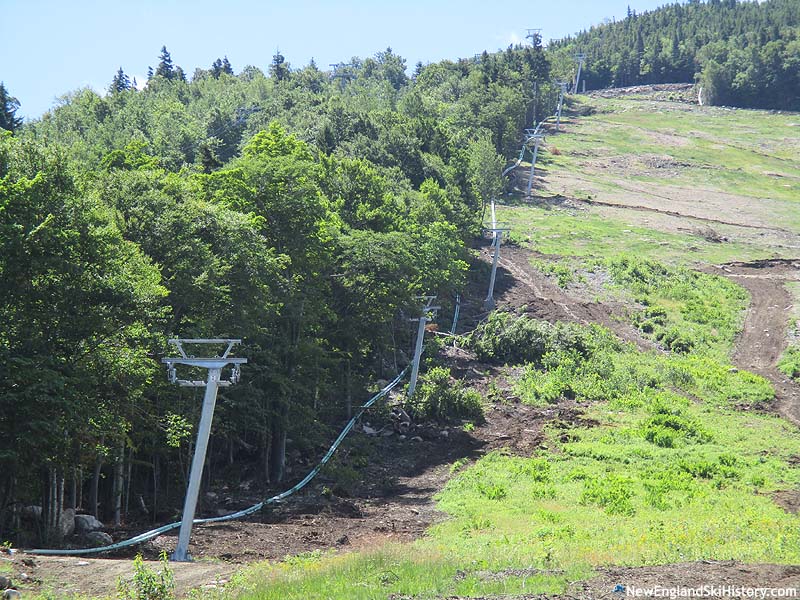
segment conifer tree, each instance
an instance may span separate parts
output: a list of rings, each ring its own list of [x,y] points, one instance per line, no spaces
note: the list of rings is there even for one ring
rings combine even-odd
[[[160,61],[155,71],[155,75],[163,77],[166,79],[171,80],[175,77],[175,71],[170,54],[167,50],[166,46],[162,46],[160,57]]]
[[[214,78],[219,78],[223,70],[223,63],[218,57],[212,64],[211,69],[211,73]]]
[[[226,55],[223,59],[221,67],[222,67],[222,72],[223,72],[229,75],[234,75],[234,72],[231,65]]]
[[[130,79],[124,72],[121,66],[112,80],[111,84],[109,87],[109,93],[113,94],[122,92],[131,89],[132,85]]]
[[[22,124],[22,118],[16,117],[15,113],[19,109],[20,105],[19,101],[14,97],[10,95],[5,87],[3,82],[0,82],[0,129],[4,129],[13,132],[17,130]]]
[[[282,81],[288,78],[290,71],[290,65],[285,61],[285,57],[278,50],[273,57],[272,63],[270,67],[270,75],[278,81]]]

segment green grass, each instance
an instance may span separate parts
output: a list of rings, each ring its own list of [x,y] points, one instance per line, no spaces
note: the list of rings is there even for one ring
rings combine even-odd
[[[552,165],[557,168],[582,172],[581,161],[587,151],[601,155],[640,154],[666,155],[687,166],[663,179],[652,177],[632,177],[641,181],[660,181],[668,185],[700,185],[706,189],[719,189],[761,200],[766,198],[779,214],[789,217],[794,228],[800,226],[796,210],[800,189],[800,147],[797,116],[773,114],[765,111],[732,111],[699,108],[689,111],[666,104],[657,104],[625,99],[586,99],[584,103],[597,109],[596,114],[581,118],[580,128],[571,134],[551,139],[550,143],[558,148],[562,155],[552,157]],[[676,143],[664,143],[659,135],[675,136]],[[774,224],[786,226],[781,218]],[[603,173],[592,173],[604,180]]]
[[[789,332],[790,338],[787,348],[782,355],[778,363],[778,369],[789,377],[800,381],[800,282],[791,282],[786,285],[792,295],[794,302],[794,310],[792,316],[794,320]]]
[[[540,158],[546,185],[539,193],[545,198],[554,192],[548,189],[550,173],[566,174],[572,183],[565,195],[575,198],[627,203],[646,204],[636,196],[681,197],[691,201],[694,189],[726,194],[739,205],[708,215],[724,221],[748,221],[737,214],[740,209],[749,210],[767,224],[800,234],[800,119],[795,115],[782,115],[761,111],[734,111],[686,107],[638,100],[586,98],[580,102],[597,112],[582,118],[564,134],[550,136]],[[685,219],[684,231],[675,229],[674,217],[650,217],[644,213],[621,209],[609,217],[599,216],[594,208],[578,211],[546,207],[502,207],[497,216],[513,228],[512,238],[546,254],[605,257],[627,252],[672,263],[717,263],[793,254],[780,239],[751,235],[745,230],[725,224],[711,223],[713,230],[733,241],[718,243],[705,239],[702,231],[709,227],[704,221]],[[648,156],[662,157],[673,162],[665,168],[646,167],[642,161]],[[629,165],[623,168],[606,168],[606,161]],[[631,189],[632,182],[647,190],[640,194]],[[669,210],[669,201],[663,198],[658,204]],[[699,208],[703,193],[696,194]]]
[[[430,530],[427,537],[409,546],[388,546],[369,553],[311,555],[253,568],[235,585],[241,598],[383,598],[395,594],[424,598],[455,595],[563,593],[567,582],[588,576],[592,566],[611,564],[658,564],[703,559],[791,563],[800,561],[800,519],[778,508],[768,494],[800,485],[800,472],[793,459],[800,454],[800,437],[787,423],[777,418],[741,409],[771,400],[774,391],[764,378],[734,369],[709,355],[645,353],[619,342],[599,327],[554,326],[507,314],[491,318],[484,327],[508,334],[499,338],[513,349],[532,336],[542,338],[541,357],[524,370],[517,387],[523,401],[541,402],[530,390],[549,379],[567,383],[549,401],[568,395],[584,405],[590,427],[556,421],[550,426],[541,451],[533,457],[516,457],[502,451],[490,453],[469,467],[461,460],[452,469],[453,477],[437,498],[439,507],[451,517]],[[489,576],[509,569],[525,569],[529,577]],[[492,348],[496,356],[516,356],[515,351]]]
[[[692,350],[705,354],[710,353],[722,359],[726,358],[732,349],[735,337],[741,328],[744,311],[748,307],[750,298],[746,290],[723,277],[697,272],[684,267],[669,267],[657,262],[630,256],[622,256],[604,262],[614,283],[632,296],[635,301],[646,307],[633,316],[634,323],[647,335],[658,341],[667,349],[684,354]]]
[[[511,227],[511,240],[545,254],[587,258],[612,257],[629,254],[676,264],[710,263],[715,264],[737,260],[750,260],[772,256],[772,252],[759,246],[737,243],[716,243],[708,241],[700,234],[687,233],[683,235],[632,225],[621,219],[606,218],[595,214],[534,206],[501,206],[497,207],[498,220]]]
[[[578,272],[579,264],[572,264],[578,261],[558,260],[560,261],[532,259],[530,262],[533,267],[542,273],[553,278],[560,287],[565,288],[571,283],[580,282],[584,282],[585,278]]]

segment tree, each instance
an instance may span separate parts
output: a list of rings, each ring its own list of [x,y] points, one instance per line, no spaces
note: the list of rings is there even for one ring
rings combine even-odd
[[[469,181],[472,187],[473,191],[481,206],[485,205],[492,198],[497,198],[502,191],[504,183],[501,174],[505,162],[501,156],[497,154],[495,147],[489,136],[485,135],[471,143],[468,148],[469,158]]]
[[[109,93],[114,94],[123,92],[131,89],[132,85],[130,79],[124,72],[121,66],[112,80],[111,84],[109,87]]]
[[[162,46],[161,52],[159,57],[160,61],[155,71],[155,76],[159,76],[171,81],[175,76],[174,68],[170,54],[167,50],[166,46]]]
[[[0,82],[0,129],[4,129],[13,132],[17,130],[22,125],[23,119],[14,115],[20,106],[19,101],[14,97],[10,95],[5,87],[3,82]]]
[[[290,65],[285,61],[285,57],[278,50],[273,58],[270,68],[270,75],[279,82],[288,78],[290,73]]]
[[[226,55],[223,59],[221,66],[222,70],[224,73],[232,76],[234,73],[232,66],[227,57]]]

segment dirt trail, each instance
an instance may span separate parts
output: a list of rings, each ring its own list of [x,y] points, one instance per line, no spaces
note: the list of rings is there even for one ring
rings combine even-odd
[[[775,409],[786,418],[800,427],[800,386],[778,370],[776,365],[787,344],[786,334],[793,306],[793,298],[784,285],[788,282],[800,280],[800,260],[773,259],[743,263],[732,263],[706,270],[713,273],[721,274],[747,289],[751,295],[751,303],[747,312],[743,329],[737,340],[733,361],[736,366],[758,373],[771,381],[776,389]]]

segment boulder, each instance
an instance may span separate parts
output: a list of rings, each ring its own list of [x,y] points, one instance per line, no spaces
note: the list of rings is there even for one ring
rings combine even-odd
[[[2,596],[3,600],[21,600],[21,594],[18,590],[14,589],[8,589],[3,592]]]
[[[83,535],[93,531],[97,531],[103,529],[103,524],[96,518],[92,515],[78,514],[80,515],[75,515],[74,520],[75,529],[76,533]]]
[[[108,534],[104,532],[100,531],[92,531],[85,536],[87,541],[95,547],[107,546],[113,544],[113,538]]]
[[[13,583],[11,579],[5,576],[0,576],[0,590],[4,590],[8,588],[12,587]]]

